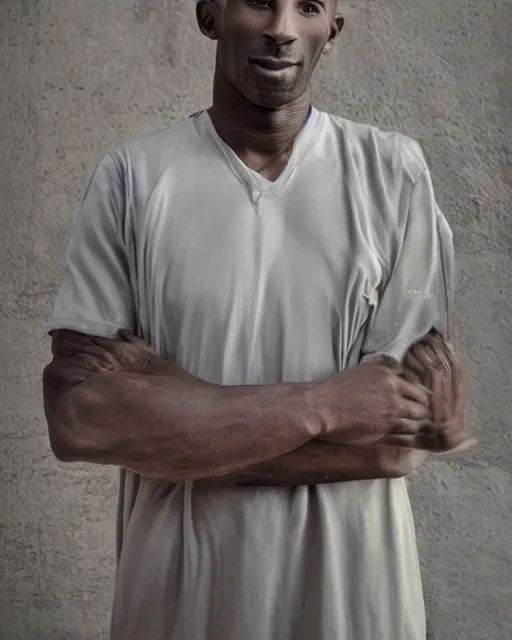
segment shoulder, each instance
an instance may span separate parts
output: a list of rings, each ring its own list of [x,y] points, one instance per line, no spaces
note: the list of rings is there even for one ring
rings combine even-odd
[[[195,131],[192,118],[186,118],[165,129],[143,135],[121,143],[112,148],[105,157],[120,170],[131,172],[135,171],[150,172],[175,160],[183,146],[189,147],[195,135]]]
[[[372,125],[359,123],[330,114],[327,125],[330,137],[334,139],[340,158],[344,182],[356,193],[356,197],[350,196],[357,204],[357,214],[368,244],[389,274],[402,245],[407,227],[417,237],[423,233],[429,233],[433,237],[440,232],[437,230],[440,213],[436,203],[430,172],[421,146],[414,138],[396,131],[387,131]],[[442,220],[442,232],[449,242],[446,223]]]
[[[195,146],[199,142],[192,118],[187,118],[166,129],[146,134],[118,144],[105,153],[97,165],[92,182],[100,187],[101,192],[120,203],[119,207],[124,210],[133,208],[144,202],[161,176],[169,167],[194,153]]]
[[[427,163],[421,145],[413,138],[397,131],[384,130],[374,125],[357,122],[331,114],[327,114],[328,124],[332,134],[337,138],[341,149],[359,169],[364,170],[378,171],[377,175],[373,174],[373,180],[378,177],[390,184],[399,184],[414,183],[427,169]]]

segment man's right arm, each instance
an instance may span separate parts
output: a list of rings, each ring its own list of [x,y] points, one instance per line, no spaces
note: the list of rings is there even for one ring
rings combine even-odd
[[[62,383],[62,358],[57,357],[44,370],[44,402],[52,449],[59,459],[121,466],[146,476],[179,481],[230,474],[245,468],[271,460],[296,449],[322,433],[321,412],[314,408],[313,384],[303,383],[227,387],[205,383],[175,367],[176,375],[150,376],[125,372],[98,373],[66,389]]]
[[[150,379],[129,367],[118,368],[122,373],[96,375],[97,371],[80,350],[68,349],[69,353],[54,353],[54,359],[44,372],[44,402],[52,446],[58,458],[116,465],[134,470],[141,474],[169,480],[224,475],[261,464],[295,450],[321,433],[328,433],[342,426],[339,420],[340,408],[334,401],[340,393],[338,385],[324,396],[316,391],[328,388],[315,385],[314,402],[310,384],[226,388],[206,385],[172,364],[170,374],[155,372]],[[136,326],[137,308],[130,268],[134,193],[137,181],[128,169],[138,164],[127,157],[132,152],[124,147],[106,155],[96,167],[88,187],[67,248],[65,269],[49,324],[50,332],[78,332],[102,337],[117,347],[116,332],[119,328]]]
[[[350,465],[345,464],[342,448],[334,459],[335,447],[316,448],[313,452],[303,450],[303,444],[335,432],[347,445],[376,442],[395,431],[395,438],[413,441],[412,434],[404,435],[407,426],[414,434],[421,426],[421,420],[428,412],[428,398],[419,398],[424,402],[414,402],[404,396],[413,390],[420,395],[421,389],[402,381],[394,370],[376,362],[352,369],[322,383],[287,383],[264,386],[222,386],[205,383],[177,366],[141,348],[114,340],[96,340],[88,336],[58,332],[51,343],[55,358],[44,370],[44,400],[52,447],[59,459],[123,466],[142,475],[174,481],[227,476],[249,469],[249,479],[255,479],[254,471],[283,481],[301,476],[306,484],[325,472],[320,462],[322,455],[334,481],[378,477],[380,455],[365,455],[360,465],[358,455],[348,455]],[[277,468],[259,466],[284,457]],[[396,417],[410,411],[410,420]],[[395,387],[399,383],[404,386],[400,395]]]
[[[374,362],[342,373],[323,383],[280,384],[267,387],[223,387],[206,384],[173,365],[170,373],[147,376],[122,367],[117,373],[92,373],[77,366],[85,361],[81,353],[59,354],[44,371],[44,400],[52,447],[58,458],[122,466],[147,476],[176,480],[224,476],[265,463],[297,450],[315,438],[334,435],[341,444],[368,444],[394,433],[393,445],[400,446],[405,437],[408,446],[414,446],[414,438],[428,412],[428,399],[418,386],[407,393],[395,370]],[[51,330],[69,330],[113,337],[119,327],[134,327],[137,310],[130,274],[131,195],[127,185],[125,155],[125,151],[109,154],[98,164],[85,197],[66,254],[66,267],[50,323]],[[108,338],[111,349],[118,341]]]

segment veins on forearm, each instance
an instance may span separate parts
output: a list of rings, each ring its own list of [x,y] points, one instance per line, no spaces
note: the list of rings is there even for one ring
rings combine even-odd
[[[199,480],[199,484],[212,485],[297,486],[399,477],[405,465],[398,463],[398,459],[390,447],[357,447],[328,443],[318,440],[312,440],[301,447],[274,460],[247,468],[235,473],[215,478],[207,478]]]

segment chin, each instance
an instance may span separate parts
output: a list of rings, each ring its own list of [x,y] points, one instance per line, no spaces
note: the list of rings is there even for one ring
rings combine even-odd
[[[257,98],[250,101],[257,106],[268,109],[280,109],[293,101],[289,98],[276,99],[276,97],[268,96],[260,96]]]
[[[278,109],[283,107],[290,103],[295,102],[299,96],[296,91],[285,90],[281,91],[260,88],[256,91],[254,91],[247,95],[247,99],[253,104],[260,107],[270,109]]]

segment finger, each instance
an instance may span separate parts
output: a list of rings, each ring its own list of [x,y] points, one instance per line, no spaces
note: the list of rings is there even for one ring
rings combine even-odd
[[[473,446],[472,441],[459,439],[459,442],[448,444],[445,440],[442,430],[429,423],[423,423],[423,426],[414,433],[392,433],[381,440],[378,444],[407,447],[423,451],[439,454],[450,451],[462,451]]]
[[[95,344],[92,336],[69,331],[63,331],[54,335],[52,342],[52,351],[54,355],[77,352],[88,353],[95,355],[99,355],[99,349]]]
[[[400,434],[387,435],[386,438],[379,441],[378,444],[384,446],[392,446],[408,448],[415,448],[416,439],[414,435]]]
[[[426,430],[435,433],[438,441],[438,451],[441,452],[462,451],[473,447],[476,443],[476,439],[468,435],[464,428],[463,422],[459,420],[448,420],[447,424],[453,425],[449,427],[444,426],[440,427],[434,424],[431,428],[426,427]]]
[[[431,424],[433,418],[430,403],[420,403],[414,400],[404,399],[397,415],[399,419],[418,421],[427,421]]]
[[[402,377],[398,377],[398,392],[402,397],[410,399],[427,406],[430,406],[430,390],[422,384],[414,384],[410,382]]]
[[[122,328],[117,331],[117,336],[120,340],[129,342],[133,342],[136,338],[132,330],[126,328]]]
[[[451,373],[451,362],[450,351],[447,343],[444,339],[441,334],[437,333],[429,335],[429,343],[435,354],[436,361],[438,362],[440,367],[444,369],[447,373]]]
[[[452,349],[451,356],[450,354],[452,367],[451,383],[452,405],[452,410],[455,415],[463,415],[466,407],[466,385],[464,369],[460,361]]]
[[[412,349],[407,352],[407,353],[403,361],[403,367],[410,370],[415,373],[417,377],[421,379],[425,372],[425,368],[421,361],[415,356]]]
[[[435,455],[445,455],[453,453],[459,453],[468,451],[475,447],[478,442],[475,438],[468,437],[459,443],[459,444],[447,449],[443,451],[437,451]]]
[[[390,433],[385,437],[398,436],[407,435],[416,436],[418,433],[434,428],[431,420],[427,418],[421,419],[399,418],[394,423]]]
[[[114,349],[119,342],[111,338],[106,338],[82,334],[75,332],[67,331],[61,335],[59,333],[56,348],[60,354],[69,357],[73,357],[86,356],[93,359],[88,363],[89,371],[96,372],[101,371],[118,370],[119,366]]]
[[[393,434],[386,436],[386,438],[379,441],[379,444],[411,448],[424,451],[437,452],[437,441],[429,435],[432,433],[426,425],[425,430],[421,430],[414,434]]]
[[[155,352],[154,348],[150,345],[144,340],[134,335],[130,330],[126,329],[120,329],[117,333],[118,337],[123,340],[132,344],[146,351],[150,352],[154,354]]]
[[[420,378],[415,372],[408,368],[404,367],[401,376],[403,378],[412,384],[420,384],[423,382]]]
[[[428,336],[418,342],[411,348],[411,352],[414,357],[418,359],[423,367],[428,366],[432,366],[433,362],[434,349],[432,344]]]
[[[67,386],[68,385],[74,386],[81,383],[96,373],[95,371],[91,371],[75,358],[73,359],[59,355],[55,355],[52,362],[53,369],[52,374],[52,380],[60,387],[63,380]]]
[[[430,337],[415,345],[412,353],[421,363],[424,369],[429,368],[442,369],[444,368],[439,357],[435,346]]]
[[[416,436],[416,442],[415,446],[419,449],[437,453],[445,450],[449,448],[460,444],[460,438],[456,441],[449,442],[446,437],[446,433],[444,429],[440,428],[435,424],[431,424],[420,430]]]
[[[451,357],[451,353],[453,350],[453,346],[444,338],[442,334],[436,331],[432,336],[435,342],[436,346],[446,359],[449,361]]]
[[[461,434],[458,433],[457,440],[453,439],[450,441],[446,436],[445,430],[434,425],[430,425],[419,432],[416,437],[416,446],[420,449],[438,453],[460,445],[462,441]]]
[[[100,372],[104,370],[104,366],[102,366],[101,361],[97,358],[83,353],[75,352],[69,355],[75,364],[79,368],[92,374]],[[62,355],[65,355],[65,351]]]
[[[64,332],[66,333],[57,334],[55,348],[51,348],[55,355],[59,355],[74,361],[83,371],[91,374],[118,369],[117,361],[113,353],[109,350],[115,342],[111,339],[105,339],[69,331]],[[103,341],[103,344],[98,344]]]
[[[443,370],[449,373],[451,369],[450,353],[448,344],[444,339],[442,335],[433,328],[429,333],[418,345],[418,349],[430,364],[432,366],[438,369]]]
[[[101,346],[97,346],[98,351],[94,354],[87,354],[89,357],[94,359],[94,363],[100,371],[117,371],[120,369],[119,365],[119,361],[116,354],[113,350],[112,340],[110,341],[106,347]]]
[[[430,370],[431,379],[431,387],[432,391],[431,398],[431,406],[434,425],[441,425],[446,419],[447,411],[445,395],[445,381],[443,372],[433,369]]]
[[[63,356],[70,358],[86,360],[91,362],[91,364],[95,363],[101,365],[109,362],[109,357],[105,350],[93,344],[89,346],[79,345],[71,343],[65,343],[59,353]]]

